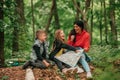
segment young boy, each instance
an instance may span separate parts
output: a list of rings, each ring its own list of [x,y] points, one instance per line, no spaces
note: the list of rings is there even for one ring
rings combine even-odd
[[[36,31],[36,39],[34,44],[32,48],[31,60],[30,60],[24,64],[22,68],[25,69],[29,67],[29,66],[34,67],[41,68],[39,69],[44,69],[50,66],[50,64],[47,59],[49,58],[47,57],[48,51],[48,43],[46,41],[47,36],[44,30],[40,30]]]

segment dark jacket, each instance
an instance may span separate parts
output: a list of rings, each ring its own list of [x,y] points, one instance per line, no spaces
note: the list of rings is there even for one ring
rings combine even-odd
[[[59,40],[55,40],[53,44],[54,49],[52,51],[49,56],[50,59],[53,60],[55,55],[62,49],[60,48],[62,48],[74,51],[77,49],[73,47],[66,44]]]
[[[32,51],[31,58],[33,61],[40,60],[41,61],[47,58],[48,50],[48,43],[47,42],[43,42],[43,44],[41,41],[37,40],[35,40],[35,43],[34,43]]]

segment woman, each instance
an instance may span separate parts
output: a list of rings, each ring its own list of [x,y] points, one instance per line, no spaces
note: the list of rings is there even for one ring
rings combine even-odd
[[[92,78],[92,77],[91,73],[90,68],[85,58],[85,55],[87,51],[88,53],[90,46],[90,36],[88,32],[86,31],[85,31],[84,27],[84,23],[83,22],[78,20],[79,21],[75,21],[74,24],[74,28],[75,34],[74,32],[75,41],[72,36],[74,35],[72,34],[70,34],[68,38],[68,44],[75,47],[79,49],[83,49],[84,51],[81,58],[80,57],[80,61],[79,61],[82,65],[84,69],[87,73],[87,78]]]

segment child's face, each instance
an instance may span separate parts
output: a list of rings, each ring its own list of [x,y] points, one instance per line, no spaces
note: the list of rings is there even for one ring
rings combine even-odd
[[[47,37],[45,33],[42,33],[38,35],[38,39],[43,42],[47,40],[46,39]]]
[[[65,36],[63,31],[60,32],[60,37],[61,39],[65,39]]]

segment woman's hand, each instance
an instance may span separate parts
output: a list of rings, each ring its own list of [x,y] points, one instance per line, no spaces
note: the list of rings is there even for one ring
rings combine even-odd
[[[75,35],[71,35],[71,39],[69,39],[73,42],[75,38]]]
[[[48,67],[51,65],[45,60],[43,60],[43,62],[47,68]]]

